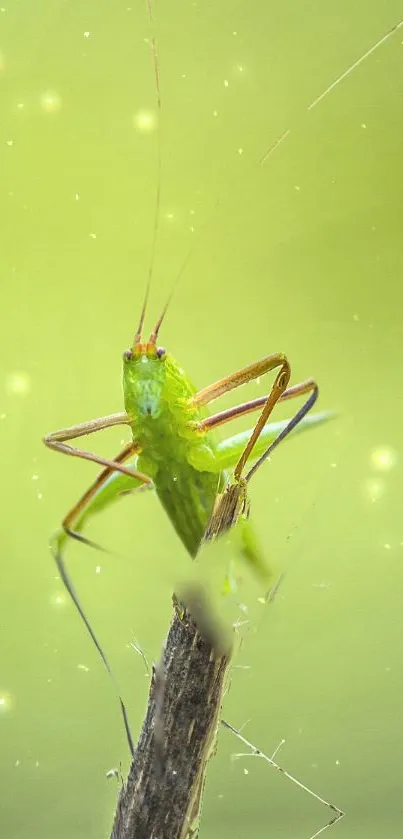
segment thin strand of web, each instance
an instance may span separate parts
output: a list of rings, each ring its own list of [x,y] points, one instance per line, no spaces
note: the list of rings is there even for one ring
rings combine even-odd
[[[373,44],[329,85],[307,106],[306,112],[310,112],[322,101],[343,81],[363,63],[367,59],[395,34],[403,25],[403,19],[401,19],[389,30]],[[291,133],[291,129],[286,129],[265,152],[259,161],[262,166],[273,153],[285,140]]]
[[[235,755],[236,758],[243,757],[260,757],[281,774],[309,795],[332,811],[335,815],[329,820],[329,822],[309,837],[309,839],[315,839],[342,818],[346,815],[340,808],[329,802],[274,761],[273,756],[278,752],[278,746],[272,757],[270,757],[256,747],[248,740],[236,729],[224,720],[221,720],[221,724],[239,739],[251,751],[246,754],[239,754]]]

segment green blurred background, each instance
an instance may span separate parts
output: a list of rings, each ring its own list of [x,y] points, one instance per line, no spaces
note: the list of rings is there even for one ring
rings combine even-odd
[[[45,451],[40,438],[47,431],[121,409],[121,353],[129,344],[138,317],[149,264],[158,173],[158,136],[161,144],[161,218],[148,326],[154,322],[191,247],[191,254],[163,328],[162,340],[200,386],[270,352],[285,350],[292,362],[294,382],[314,374],[321,386],[321,406],[338,410],[339,419],[284,446],[252,482],[253,517],[268,554],[288,569],[283,587],[238,656],[225,706],[226,718],[269,754],[284,737],[279,762],[349,814],[334,830],[339,837],[399,837],[402,817],[402,637],[403,532],[401,522],[401,473],[403,28],[308,113],[307,105],[400,19],[401,3],[245,2],[196,3],[177,0],[155,6],[163,123],[158,128],[147,10],[142,0],[119,2],[6,0],[0,12],[0,175],[2,291],[0,436],[2,477],[0,625],[0,835],[9,839],[97,839],[108,837],[118,786],[105,772],[129,759],[113,688],[56,575],[48,549],[49,536],[95,474],[95,467]],[[169,623],[171,590],[189,560],[155,498],[127,499],[91,524],[91,536],[131,557],[130,561],[74,546],[69,551],[69,570],[120,679],[135,733],[142,722],[148,687],[143,663],[128,645],[135,637],[151,659],[157,659]],[[327,811],[257,759],[230,760],[241,745],[224,730],[207,779],[202,837],[307,838],[327,820]],[[109,456],[119,449],[121,430],[103,432],[92,445]],[[258,160],[288,127],[291,133],[262,166]]]

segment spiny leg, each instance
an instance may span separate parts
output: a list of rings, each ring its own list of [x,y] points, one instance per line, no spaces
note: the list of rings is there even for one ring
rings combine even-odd
[[[270,455],[274,450],[293,430],[304,418],[316,402],[319,394],[319,389],[317,384],[314,380],[310,380],[304,385],[309,385],[301,392],[305,393],[311,391],[310,395],[306,401],[278,435],[275,439],[267,448],[248,472],[245,478],[247,484],[262,464]],[[300,395],[295,392],[293,395]]]
[[[283,389],[285,391],[290,375],[290,365],[285,355],[281,353],[276,353],[268,356],[219,380],[197,392],[191,399],[192,404],[199,407],[205,405],[243,384],[253,380],[281,366],[280,376],[282,373],[287,380]]]
[[[241,404],[213,415],[201,421],[197,426],[199,431],[210,430],[234,419],[245,415],[258,409],[263,408],[258,421],[235,467],[235,479],[239,480],[246,462],[252,452],[273,408],[277,401],[285,401],[311,392],[311,395],[302,406],[270,444],[247,474],[246,478],[247,482],[276,447],[301,421],[316,402],[318,395],[318,386],[312,378],[286,389],[276,398],[276,393],[273,394],[275,382],[269,396],[260,397]],[[282,371],[277,376],[276,382],[281,377]]]
[[[273,354],[214,383],[195,394],[191,402],[198,406],[204,405],[233,389],[279,367],[280,369],[271,388],[269,393],[264,402],[263,408],[250,438],[235,468],[234,475],[236,482],[240,480],[244,466],[255,444],[275,405],[286,389],[291,375],[291,369],[287,357],[281,353]]]
[[[97,549],[107,552],[104,548],[81,534],[74,529],[74,524],[77,520],[82,512],[91,500],[102,488],[106,483],[111,474],[117,471],[115,467],[107,466],[98,476],[89,488],[64,518],[62,524],[63,529],[68,536]],[[131,456],[139,452],[140,448],[137,444],[129,443],[124,448],[113,460],[113,464],[119,464],[126,460]],[[133,469],[133,478],[136,479],[135,471]],[[141,486],[148,485],[148,481],[147,484],[142,483]]]
[[[66,568],[60,545],[60,540],[54,539],[52,546],[52,552],[62,580],[66,589],[87,629],[92,640],[116,688],[129,747],[132,755],[134,754],[134,747],[126,708],[122,698],[115,678],[107,657],[85,613]],[[85,504],[103,487],[112,473],[116,471],[115,464],[118,465],[120,461],[129,457],[138,447],[132,443],[125,447],[113,463],[112,467],[105,468],[90,488],[64,519],[63,526],[67,534],[86,542],[81,535],[71,530],[70,526],[77,517]]]
[[[118,425],[130,425],[130,417],[124,412],[110,415],[92,420],[50,433],[43,438],[43,441],[47,447],[68,455],[85,459],[96,463],[102,466],[111,468],[114,471],[119,471],[131,477],[136,477],[144,483],[151,483],[151,479],[148,476],[134,470],[120,463],[116,463],[112,460],[91,452],[73,447],[65,443],[66,440],[70,440],[93,433],[97,431]]]
[[[243,403],[209,416],[198,423],[197,428],[202,431],[206,431],[224,424],[239,417],[255,411],[264,406],[267,400],[266,395]],[[315,383],[313,379],[309,379],[305,381],[292,386],[286,389],[279,398],[279,403],[304,394],[311,390]]]
[[[248,518],[249,507],[247,495],[247,484],[254,473],[274,449],[301,421],[317,399],[318,388],[314,380],[310,379],[283,391],[284,399],[290,399],[311,391],[311,394],[302,407],[285,425],[265,449],[255,464],[243,478],[242,473],[246,460],[252,455],[254,447],[263,431],[272,408],[278,399],[278,393],[272,389],[268,397],[259,398],[242,404],[204,420],[198,426],[199,430],[214,427],[264,406],[261,414],[236,464],[234,472],[235,480],[227,485],[223,493],[217,497],[213,512],[205,532],[204,541],[217,538],[220,534],[231,529],[238,524],[238,532],[240,536],[242,553],[263,579],[270,580],[271,570],[266,564],[249,525]],[[282,375],[281,370],[276,380]]]

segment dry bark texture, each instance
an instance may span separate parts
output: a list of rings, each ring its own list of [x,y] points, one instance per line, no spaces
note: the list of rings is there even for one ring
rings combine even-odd
[[[147,711],[128,777],[119,797],[111,839],[186,839],[197,834],[197,825],[208,758],[214,748],[224,688],[232,651],[209,617],[208,608],[201,591],[191,591],[186,598],[187,608],[175,607],[162,660],[154,670],[150,690]]]

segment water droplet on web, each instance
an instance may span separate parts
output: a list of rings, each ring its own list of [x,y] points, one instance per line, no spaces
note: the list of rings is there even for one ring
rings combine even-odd
[[[136,130],[137,131],[142,134],[149,134],[155,131],[157,127],[158,123],[157,115],[154,111],[140,110],[133,117],[133,124]]]
[[[50,603],[53,607],[57,608],[64,607],[66,604],[66,598],[64,594],[59,592],[54,593],[56,594],[51,595],[50,599]]]
[[[62,106],[61,97],[57,92],[53,91],[46,91],[41,95],[40,100],[40,104],[43,111],[48,114],[54,114],[59,112]]]
[[[23,396],[27,396],[31,390],[31,379],[28,373],[21,371],[15,371],[6,375],[5,380],[5,389],[8,394],[22,397]]]
[[[397,462],[397,454],[393,449],[387,446],[376,447],[371,453],[370,458],[372,466],[379,471],[387,471],[393,468]]]
[[[0,714],[6,713],[11,710],[14,704],[14,700],[9,692],[5,691],[6,692],[0,692]]]
[[[375,503],[379,501],[385,493],[386,489],[385,482],[379,479],[368,479],[364,484],[364,490],[369,499],[371,503]]]

